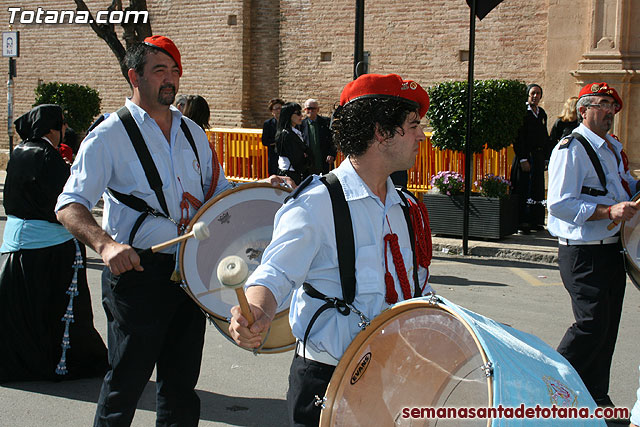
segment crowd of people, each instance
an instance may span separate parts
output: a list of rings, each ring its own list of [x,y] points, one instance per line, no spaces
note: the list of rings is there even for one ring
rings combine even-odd
[[[153,370],[157,369],[157,425],[197,426],[201,406],[195,388],[199,376],[206,320],[199,306],[181,289],[175,276],[176,246],[153,252],[143,250],[181,235],[197,211],[194,199],[200,204],[231,187],[206,136],[211,114],[207,101],[199,95],[177,95],[182,74],[181,52],[167,36],[151,36],[127,49],[125,61],[133,94],[117,112],[100,116],[80,145],[68,138],[71,154],[61,149],[67,126],[60,106],[39,105],[15,121],[22,142],[13,152],[7,168],[3,202],[7,216],[0,259],[0,382],[103,377],[94,426],[130,425],[141,394]],[[395,185],[391,175],[411,168],[425,136],[421,122],[429,107],[429,95],[418,83],[395,75],[365,74],[346,84],[331,119],[320,115],[320,105],[313,97],[300,104],[275,98],[267,104],[272,117],[263,124],[262,144],[268,148],[269,184],[296,188],[276,216],[272,240],[245,287],[254,323],[250,324],[238,306],[232,308],[229,332],[239,346],[258,348],[275,315],[290,300],[290,322],[296,345],[290,370],[287,402],[290,425],[317,425],[321,413],[315,396],[323,396],[337,364],[363,325],[397,302],[429,294],[430,234],[426,208],[411,193]],[[548,231],[559,239],[559,268],[576,316],[557,349],[574,366],[598,406],[614,406],[608,394],[611,361],[617,337],[626,280],[619,231],[621,221],[632,219],[639,208],[630,200],[640,184],[630,173],[621,142],[609,134],[614,116],[624,105],[616,90],[604,82],[585,85],[577,97],[571,97],[548,135],[546,114],[540,104],[543,89],[535,83],[527,88],[527,114],[514,146],[513,186],[520,199],[520,229],[526,233],[544,227],[546,203]],[[103,259],[102,298],[107,320],[108,350],[94,327],[86,274],[86,244]],[[103,226],[98,225],[90,212],[101,197],[105,204]],[[631,421],[640,423],[640,403],[636,404]],[[545,198],[544,171],[549,166],[549,190]],[[334,169],[338,148],[347,158]]]

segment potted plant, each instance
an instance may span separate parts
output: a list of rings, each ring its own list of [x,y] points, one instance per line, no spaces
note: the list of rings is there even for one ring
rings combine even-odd
[[[514,80],[475,80],[474,85],[474,94],[472,104],[473,114],[470,143],[471,152],[479,154],[485,147],[495,150],[500,150],[511,145],[516,138],[526,112],[526,85],[522,82]],[[499,239],[516,231],[517,219],[517,209],[514,196],[509,195],[509,185],[505,178],[488,175],[474,185],[481,192],[470,198],[470,218],[469,235],[473,237]],[[427,116],[432,130],[431,144],[437,148],[464,152],[466,141],[467,111],[467,81],[451,81],[437,84],[428,89],[431,103]],[[463,195],[448,194],[440,189],[438,194],[426,193],[423,199],[429,210],[432,233],[436,233],[462,236],[463,216]],[[443,170],[443,177],[452,173]],[[434,188],[438,188],[439,184],[433,181]]]
[[[474,183],[478,191],[473,193],[470,198],[469,233],[471,237],[491,239],[500,239],[515,232],[517,225],[517,198],[509,196],[511,185],[509,181],[499,176],[489,174]],[[463,185],[462,177],[457,173],[449,171],[442,171],[432,177],[431,184],[439,191],[425,194],[424,201],[429,213],[430,225],[432,233],[457,236],[462,236],[464,197],[462,193]]]

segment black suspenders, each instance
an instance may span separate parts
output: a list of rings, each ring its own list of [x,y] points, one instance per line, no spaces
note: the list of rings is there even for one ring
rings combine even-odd
[[[312,317],[305,332],[303,343],[306,350],[306,344],[311,328],[321,313],[330,308],[336,308],[341,315],[348,316],[352,310],[361,317],[361,321],[359,325],[362,329],[368,325],[368,319],[352,305],[355,298],[356,288],[355,265],[355,247],[353,235],[353,227],[349,208],[340,182],[332,172],[319,178],[321,182],[327,187],[332,204],[339,269],[343,298],[329,297],[318,291],[308,283],[303,284],[304,291],[312,298],[325,300],[325,304],[320,307]],[[414,270],[413,275],[415,288],[414,297],[418,297],[422,294],[418,279],[418,271],[417,258],[415,252],[415,237],[413,233],[407,200],[401,190],[397,190],[404,203],[403,210],[407,224],[413,253],[413,260]]]
[[[150,186],[156,195],[162,211],[159,211],[151,207],[143,200],[135,196],[121,193],[109,188],[107,189],[112,196],[125,205],[134,210],[141,212],[132,229],[129,238],[129,244],[132,244],[134,237],[145,218],[149,215],[171,219],[168,207],[162,189],[163,184],[161,178],[139,128],[127,107],[122,107],[116,113],[121,120],[143,168],[145,175]],[[185,135],[195,155],[198,164],[200,163],[198,154],[193,137],[185,121],[181,118],[181,128]],[[201,184],[204,188],[202,173],[201,174]]]
[[[587,194],[593,196],[603,196],[607,194],[606,183],[606,179],[604,171],[600,161],[594,149],[584,136],[574,131],[570,136],[578,140],[582,145],[586,151],[593,165],[603,189],[604,190],[583,186],[581,190],[581,194]]]

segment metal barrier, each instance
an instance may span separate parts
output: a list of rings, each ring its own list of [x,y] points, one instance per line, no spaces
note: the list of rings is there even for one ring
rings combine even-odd
[[[226,175],[229,180],[241,182],[248,182],[267,177],[267,149],[261,143],[261,129],[225,128],[211,128],[207,133],[209,140],[215,148],[220,162],[223,166]],[[431,133],[427,132],[427,141],[421,145],[414,167],[408,171],[408,188],[415,193],[424,193],[431,188],[430,181],[431,177],[440,171],[448,170],[457,172],[464,176],[464,153],[434,148],[430,143]],[[489,173],[509,179],[514,154],[512,146],[499,151],[485,149],[482,153],[474,154],[473,158],[474,182]],[[339,152],[336,162],[336,167],[345,158]]]

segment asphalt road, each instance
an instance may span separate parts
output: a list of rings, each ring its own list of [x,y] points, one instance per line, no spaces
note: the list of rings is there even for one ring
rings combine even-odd
[[[457,304],[504,323],[538,336],[554,348],[572,321],[568,295],[562,286],[557,267],[550,265],[490,258],[465,258],[438,254],[433,260],[431,282],[436,291]],[[286,426],[285,408],[288,368],[292,356],[291,352],[272,355],[254,355],[231,344],[210,324],[206,333],[204,356],[200,378],[197,388],[202,404],[200,426]],[[40,382],[11,383],[0,387],[0,426],[24,427],[43,426],[91,426],[101,379],[90,379],[58,383]],[[631,407],[635,400],[635,391],[638,386],[638,366],[640,359],[638,354],[640,293],[629,282],[617,347],[613,363],[610,395],[618,406]],[[106,319],[100,304],[100,273],[102,265],[96,254],[89,250],[88,274],[96,327],[106,340]],[[139,403],[133,426],[150,426],[155,424],[155,386],[153,376]],[[4,216],[0,216],[0,228],[4,227]]]

